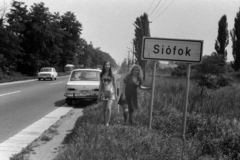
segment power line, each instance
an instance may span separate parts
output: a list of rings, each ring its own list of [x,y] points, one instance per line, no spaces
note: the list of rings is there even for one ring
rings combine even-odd
[[[163,3],[163,4],[159,9],[157,12],[155,12],[153,16],[156,15],[157,15],[157,14],[164,5],[166,4],[167,0]]]
[[[152,12],[151,12],[149,16],[151,16],[151,15],[155,10],[158,6],[160,4],[161,0],[159,0],[158,4],[156,6]]]
[[[174,1],[174,0],[161,12],[156,18],[155,17],[152,21],[156,19],[162,14],[164,13],[167,8],[168,10],[168,8]]]
[[[155,0],[153,0],[153,1],[148,9],[146,13],[148,12]]]

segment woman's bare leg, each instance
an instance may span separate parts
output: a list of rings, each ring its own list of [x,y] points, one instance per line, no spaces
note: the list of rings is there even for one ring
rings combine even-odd
[[[134,124],[133,120],[133,116],[134,110],[129,110],[129,122],[131,125]]]
[[[128,118],[128,106],[129,105],[125,104],[123,106],[123,112],[124,120],[124,124],[127,124]]]
[[[104,122],[104,126],[106,123],[106,111],[107,105],[107,101],[103,101],[102,104],[102,113]]]
[[[109,123],[111,116],[111,111],[113,100],[109,100],[107,101],[106,110],[106,121],[105,125],[108,126],[109,124]]]

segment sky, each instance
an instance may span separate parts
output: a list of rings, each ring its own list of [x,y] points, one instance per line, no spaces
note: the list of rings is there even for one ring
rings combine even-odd
[[[112,58],[120,65],[124,59],[128,57],[128,52],[131,58],[132,56],[133,40],[135,37],[134,26],[133,24],[137,18],[146,13],[148,14],[150,22],[150,31],[151,37],[194,40],[203,40],[203,55],[209,55],[215,51],[214,47],[218,32],[218,22],[223,15],[227,15],[228,30],[232,30],[234,25],[234,19],[240,8],[240,0],[17,0],[25,3],[29,7],[35,3],[43,2],[51,13],[58,12],[62,15],[68,11],[73,12],[76,16],[77,20],[82,24],[83,28],[81,38],[84,38],[88,43],[92,42],[94,48],[100,47],[103,52],[109,53]],[[227,57],[227,61],[233,61],[232,50],[232,44],[230,34],[229,36],[229,44],[227,47],[228,56]]]

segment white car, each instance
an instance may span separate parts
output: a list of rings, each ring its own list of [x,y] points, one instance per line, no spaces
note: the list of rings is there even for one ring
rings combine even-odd
[[[43,67],[45,68],[41,68],[40,72],[38,74],[38,78],[39,82],[41,79],[46,80],[44,79],[49,79],[54,80],[55,79],[56,80],[58,76],[58,74],[55,69],[56,68],[50,67]]]
[[[76,69],[72,71],[68,81],[65,87],[65,91],[64,95],[66,98],[66,102],[69,106],[70,105],[72,104],[74,100],[81,99],[88,99],[97,100],[99,91],[100,80],[100,76],[101,70],[97,69]]]

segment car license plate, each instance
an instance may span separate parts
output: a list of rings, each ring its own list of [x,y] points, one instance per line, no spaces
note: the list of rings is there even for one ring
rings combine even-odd
[[[89,93],[89,90],[82,90],[81,93]]]

